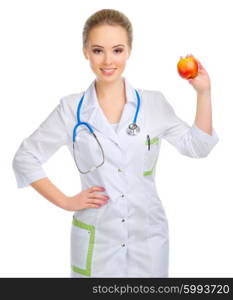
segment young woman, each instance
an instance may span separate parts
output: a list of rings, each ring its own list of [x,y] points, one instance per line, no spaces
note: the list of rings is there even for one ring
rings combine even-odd
[[[122,75],[132,49],[132,26],[127,17],[120,12],[112,9],[103,9],[95,13],[86,21],[83,31],[83,52],[96,77],[86,91],[65,96],[38,129],[23,141],[15,155],[13,162],[18,187],[25,187],[30,184],[34,189],[54,204],[68,211],[74,211],[71,229],[71,277],[168,277],[169,245],[168,223],[164,209],[157,192],[155,182],[156,166],[162,139],[167,140],[182,154],[192,158],[206,157],[219,140],[212,126],[211,111],[210,80],[207,72],[199,62],[199,72],[197,78],[188,81],[197,92],[197,109],[195,122],[190,126],[178,117],[161,92],[149,90],[135,89]],[[67,196],[50,181],[41,165],[46,161],[63,145],[67,146],[80,173],[82,191],[73,196]]]

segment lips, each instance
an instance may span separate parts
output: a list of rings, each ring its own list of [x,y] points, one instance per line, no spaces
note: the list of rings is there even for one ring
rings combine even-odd
[[[101,70],[106,71],[111,71],[117,69],[115,68],[101,68]]]
[[[101,70],[103,74],[108,75],[112,75],[116,69],[117,68],[102,68],[99,70]]]

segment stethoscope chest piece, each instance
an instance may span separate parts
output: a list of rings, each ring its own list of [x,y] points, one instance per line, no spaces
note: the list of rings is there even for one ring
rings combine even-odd
[[[134,136],[138,134],[140,131],[140,130],[139,126],[135,123],[131,123],[128,127],[127,129],[127,133],[130,135]]]

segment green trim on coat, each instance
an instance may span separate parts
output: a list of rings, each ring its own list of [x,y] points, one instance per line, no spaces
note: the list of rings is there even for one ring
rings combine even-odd
[[[72,224],[83,229],[85,229],[89,231],[90,235],[88,250],[87,258],[86,263],[86,268],[84,269],[82,269],[74,265],[71,265],[71,269],[75,272],[79,273],[86,276],[91,276],[91,264],[92,260],[93,252],[95,237],[95,227],[92,225],[87,224],[79,220],[75,219],[74,215],[73,218]]]
[[[145,171],[143,173],[144,176],[148,176],[152,175],[156,164],[157,159],[156,159],[153,165],[151,170]],[[155,137],[150,140],[150,144],[155,144],[159,143],[159,138],[157,137]],[[145,145],[148,145],[148,140],[146,140],[145,143]]]
[[[155,137],[150,140],[150,144],[155,144],[159,142],[159,138]],[[147,141],[146,139],[145,144],[148,145],[148,140]]]
[[[157,159],[156,159],[153,165],[151,170],[146,171],[145,170],[143,174],[144,176],[148,176],[152,175],[157,161]]]

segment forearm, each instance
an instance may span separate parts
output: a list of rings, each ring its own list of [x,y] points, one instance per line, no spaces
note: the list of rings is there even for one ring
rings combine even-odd
[[[197,107],[196,112],[195,123],[197,127],[205,132],[210,135],[212,135],[212,113],[211,96],[211,92],[209,89],[208,91],[197,93]]]
[[[46,177],[39,180],[35,181],[30,184],[34,189],[48,200],[55,205],[61,208],[64,208],[64,204],[67,199],[67,196],[62,192]]]

